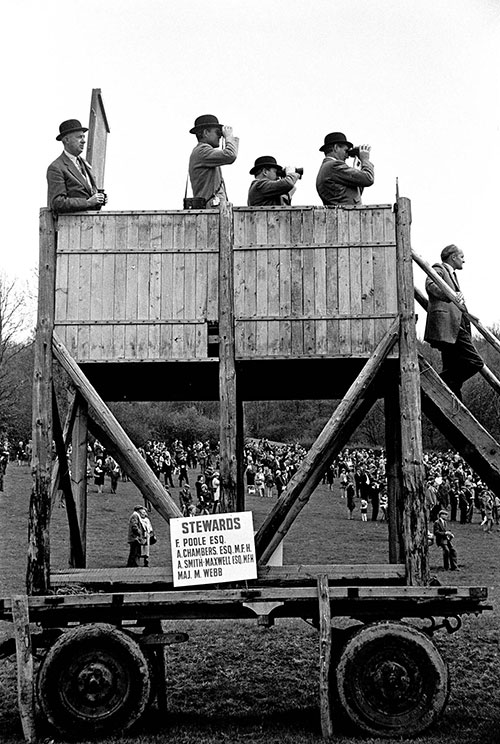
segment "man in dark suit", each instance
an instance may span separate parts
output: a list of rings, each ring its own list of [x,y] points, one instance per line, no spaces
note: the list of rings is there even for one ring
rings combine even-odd
[[[325,156],[317,176],[316,185],[317,191],[325,206],[346,205],[362,205],[361,196],[365,187],[371,186],[374,182],[374,167],[369,158],[371,149],[369,145],[360,145],[355,156],[359,162],[359,168],[348,166],[346,162],[347,158],[353,156],[352,150],[353,146],[342,132],[333,132],[326,135],[323,146],[319,148]]]
[[[440,376],[461,401],[461,389],[464,382],[482,369],[484,363],[474,347],[472,340],[470,323],[463,313],[429,277],[426,282],[426,289],[429,299],[424,339],[432,346],[441,350],[443,368]],[[455,271],[462,269],[464,262],[464,253],[456,245],[452,244],[445,247],[441,253],[441,263],[434,264],[433,268],[452,290],[456,293],[456,297],[465,308],[464,299],[459,286]]]
[[[448,516],[448,512],[444,509],[439,512],[439,517],[434,523],[434,534],[437,546],[442,548],[443,552],[443,559],[444,569],[454,571],[459,570],[457,564],[457,553],[452,543],[453,537],[452,533],[448,531],[446,520]]]
[[[60,125],[57,140],[62,142],[64,146],[64,151],[49,167],[47,171],[48,193],[48,207],[52,209],[54,213],[58,213],[93,210],[99,210],[106,202],[106,197],[104,193],[99,193],[89,164],[81,157],[85,144],[85,132],[89,131],[77,120],[66,120]]]

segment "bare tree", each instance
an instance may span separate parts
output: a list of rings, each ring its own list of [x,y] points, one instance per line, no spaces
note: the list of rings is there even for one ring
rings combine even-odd
[[[16,402],[17,392],[15,358],[26,346],[30,341],[28,334],[30,293],[26,291],[21,291],[16,280],[8,279],[5,274],[0,274],[0,426],[9,418],[8,414],[10,407]]]

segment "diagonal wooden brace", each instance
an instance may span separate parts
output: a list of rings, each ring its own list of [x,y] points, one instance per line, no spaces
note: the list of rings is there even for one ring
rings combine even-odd
[[[280,499],[269,514],[256,535],[256,552],[260,563],[266,563],[269,558],[289,530],[297,516],[306,504],[322,477],[327,464],[340,450],[374,403],[373,384],[382,365],[397,339],[399,334],[399,316],[390,327],[332,415],[284,491]]]
[[[110,410],[87,379],[71,356],[62,342],[54,332],[52,345],[55,356],[72,381],[75,387],[92,409],[89,413],[107,440],[103,444],[111,443],[113,451],[113,456],[146,498],[151,502],[157,511],[167,522],[173,517],[181,517],[182,513],[177,505],[164,488]]]

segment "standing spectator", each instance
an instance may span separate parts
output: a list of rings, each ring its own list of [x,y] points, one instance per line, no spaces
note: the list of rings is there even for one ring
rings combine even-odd
[[[447,510],[443,509],[439,512],[439,516],[434,525],[434,534],[436,541],[436,545],[442,549],[443,553],[443,564],[445,570],[459,570],[457,564],[457,554],[452,542],[454,537],[452,533],[447,528],[446,520],[448,516]]]
[[[351,156],[350,152],[353,146],[342,132],[333,132],[325,135],[324,144],[319,148],[325,156],[317,176],[316,185],[317,191],[322,201],[325,206],[338,205],[362,205],[361,196],[365,187],[371,186],[374,182],[374,167],[369,159],[371,149],[369,145],[361,145],[358,149],[359,168],[348,166],[345,161]]]
[[[180,491],[179,498],[180,508],[183,516],[193,516],[196,507],[193,504],[192,497],[189,485],[185,484]],[[198,500],[201,500],[201,487],[199,492],[197,491]]]
[[[215,513],[220,511],[220,475],[218,471],[215,471],[212,478],[212,495],[213,507],[212,511]]]
[[[380,503],[381,521],[387,521],[388,517],[387,513],[388,503],[388,497],[386,492],[382,492],[380,496]]]
[[[4,478],[6,471],[7,466],[9,459],[9,451],[5,447],[0,453],[0,492],[3,492]]]
[[[93,210],[99,210],[106,202],[105,194],[99,192],[89,163],[81,157],[85,144],[85,134],[88,130],[75,118],[61,123],[56,141],[62,141],[64,148],[63,153],[53,162],[49,166],[47,172],[48,194],[48,207],[57,213]]]
[[[105,472],[102,458],[98,458],[95,462],[94,467],[94,483],[97,487],[98,493],[103,493],[103,486],[104,484]]]
[[[249,496],[255,494],[255,473],[254,469],[253,464],[249,462],[246,469],[246,474],[247,492]]]
[[[493,514],[494,498],[492,492],[487,489],[483,493],[483,502],[484,516],[481,525],[485,533],[491,533],[493,528]]]
[[[118,482],[120,474],[120,468],[117,462],[109,455],[106,460],[106,469],[109,475],[111,483],[111,493],[116,495]]]
[[[460,524],[467,524],[467,516],[469,508],[470,499],[472,498],[471,492],[464,486],[459,493],[459,502],[460,520]]]
[[[346,500],[348,512],[348,519],[352,519],[356,504],[355,503],[355,490],[354,485],[351,480],[348,480],[346,488]]]
[[[365,522],[367,521],[368,502],[363,496],[360,501],[361,520]]]
[[[174,467],[170,451],[166,448],[163,453],[161,466],[162,472],[164,476],[164,483],[166,487],[174,487],[172,476],[173,467]]]
[[[189,481],[187,467],[187,459],[186,455],[184,451],[181,451],[177,457],[177,463],[179,470],[179,489],[184,482],[189,485]]]
[[[264,473],[260,467],[255,475],[255,485],[257,496],[264,498],[264,484],[265,480]]]
[[[196,135],[198,142],[191,154],[189,162],[189,175],[192,187],[193,197],[204,199],[206,208],[213,208],[228,200],[220,166],[231,164],[237,159],[239,140],[234,136],[232,127],[219,124],[217,117],[210,115],[203,115],[196,118],[194,126],[189,132]],[[225,146],[220,150],[219,145],[222,136],[225,141]]]
[[[129,553],[127,567],[138,567],[142,556],[145,566],[149,565],[149,545],[156,542],[152,526],[147,514],[146,508],[142,505],[136,505],[129,521],[128,533]]]
[[[379,511],[380,495],[380,484],[372,478],[369,488],[371,504],[372,508],[371,521],[377,521]]]
[[[265,493],[266,498],[272,498],[272,494],[274,486],[274,480],[273,475],[269,467],[266,466],[264,473],[264,477]]]
[[[285,487],[285,483],[282,475],[281,470],[277,469],[275,473],[275,484],[277,491],[277,497],[279,498],[281,495]]]

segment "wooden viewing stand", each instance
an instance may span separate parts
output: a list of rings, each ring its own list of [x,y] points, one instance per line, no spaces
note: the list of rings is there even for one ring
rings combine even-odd
[[[490,486],[500,492],[500,447],[417,354],[409,199],[397,197],[396,206],[255,208],[223,206],[217,211],[92,212],[60,215],[56,223],[48,209],[41,210],[39,296],[33,396],[33,484],[29,522],[27,596],[0,600],[0,618],[14,622],[20,710],[26,741],[36,741],[32,643],[49,648],[36,681],[43,714],[59,732],[108,733],[133,725],[156,694],[159,706],[165,704],[165,647],[188,639],[183,633],[163,632],[162,619],[256,618],[264,626],[286,616],[312,620],[319,630],[321,729],[325,737],[333,737],[333,721],[339,706],[362,731],[377,736],[416,735],[434,722],[445,706],[448,688],[446,666],[430,638],[437,629],[458,630],[461,614],[488,610],[486,588],[430,586],[420,406]],[[95,434],[165,521],[182,515],[105,403],[112,400],[164,400],[166,388],[177,400],[218,400],[220,404],[220,475],[223,512],[245,510],[243,475],[244,407],[246,401],[315,398],[341,401],[255,536],[259,578],[229,585],[174,589],[171,568],[88,569],[86,565],[87,482],[87,432]],[[272,566],[268,562],[315,489],[332,459],[340,452],[376,400],[383,398],[385,407],[388,496],[388,563],[381,565],[330,565]],[[70,569],[50,571],[50,513],[58,489],[64,491],[70,534]],[[74,390],[65,423],[61,422],[53,381],[54,358],[68,375]],[[428,618],[431,626],[424,632],[400,621],[404,618]],[[332,631],[333,617],[345,617],[362,624]],[[53,593],[66,584],[82,586],[86,593],[68,595]],[[29,621],[39,623],[42,632],[31,638]],[[70,477],[65,456],[69,443],[72,447]],[[106,702],[111,688],[116,705],[110,711]],[[485,375],[494,386],[500,384],[488,370]],[[52,441],[58,453],[55,467],[52,460]]]

